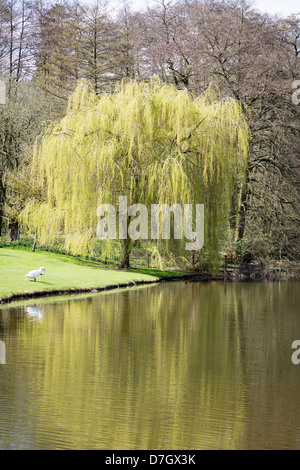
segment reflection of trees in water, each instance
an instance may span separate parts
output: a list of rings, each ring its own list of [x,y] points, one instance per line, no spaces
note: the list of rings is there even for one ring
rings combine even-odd
[[[252,448],[299,448],[299,436],[296,431],[299,427],[300,420],[299,407],[297,401],[297,392],[300,386],[300,377],[291,361],[291,341],[300,330],[300,320],[297,313],[299,308],[299,283],[283,283],[256,283],[247,285],[245,289],[242,283],[231,287],[234,291],[239,313],[243,307],[243,327],[244,333],[240,336],[243,340],[244,367],[248,394],[249,418],[247,428],[247,438]]]
[[[208,284],[199,292],[198,284],[188,283],[183,288],[176,284],[154,288],[141,289],[94,297],[81,301],[44,305],[45,314],[41,326],[37,329],[27,322],[19,339],[27,344],[29,337],[34,351],[43,351],[44,367],[35,368],[34,382],[41,392],[39,397],[40,405],[37,409],[37,419],[45,420],[42,412],[51,402],[51,413],[47,418],[48,433],[56,429],[58,415],[62,427],[68,431],[68,439],[77,439],[77,429],[81,428],[81,446],[111,448],[118,446],[144,448],[166,448],[186,446],[221,447],[229,446],[234,434],[236,442],[243,436],[242,421],[237,421],[232,428],[233,417],[243,414],[243,399],[230,400],[230,388],[233,383],[239,397],[243,378],[235,376],[235,369],[228,360],[231,342],[219,333],[218,311],[222,297]],[[231,424],[218,431],[217,424],[220,420]],[[84,412],[85,405],[94,411]]]
[[[277,434],[285,413],[290,420],[296,385],[289,368],[284,366],[282,357],[287,337],[286,319],[293,321],[291,309],[298,299],[288,285],[270,284],[211,283],[175,283],[96,296],[83,300],[44,305],[45,316],[40,323],[26,321],[19,330],[18,340],[28,349],[29,364],[34,361],[34,354],[38,351],[43,358],[38,367],[25,369],[26,383],[33,382],[38,390],[38,404],[35,408],[36,427],[46,426],[45,434],[61,433],[62,443],[66,438],[71,448],[166,448],[251,448],[253,443],[264,442],[275,443],[285,439]],[[282,380],[291,382],[290,390],[286,390]],[[288,439],[293,443],[296,439],[291,433]],[[44,445],[37,437],[36,447]]]

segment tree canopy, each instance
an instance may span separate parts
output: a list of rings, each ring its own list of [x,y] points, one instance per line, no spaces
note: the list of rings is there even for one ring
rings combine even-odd
[[[261,13],[247,0],[227,1],[196,0],[173,2],[159,0],[145,11],[133,11],[129,5],[121,5],[113,12],[106,0],[96,0],[88,5],[81,1],[54,1],[0,0],[0,79],[6,82],[6,105],[0,105],[0,234],[2,241],[27,240],[27,236],[19,230],[17,217],[24,206],[24,200],[37,189],[27,186],[27,175],[31,168],[32,143],[44,128],[44,122],[59,121],[65,116],[68,100],[78,80],[87,79],[98,97],[114,91],[116,85],[124,78],[149,81],[155,76],[181,90],[187,89],[195,97],[202,96],[213,82],[218,87],[223,98],[230,97],[242,103],[244,114],[251,131],[251,142],[245,184],[239,188],[239,198],[233,204],[239,218],[230,217],[230,241],[223,246],[224,252],[246,262],[251,260],[266,263],[299,260],[299,169],[299,117],[300,107],[297,99],[299,88],[299,37],[300,17],[296,14],[283,18]]]
[[[243,185],[248,154],[250,134],[240,103],[230,98],[222,100],[217,89],[212,86],[204,94],[195,98],[187,91],[154,79],[148,82],[138,81],[124,81],[117,85],[115,91],[98,97],[86,81],[81,81],[70,99],[66,116],[58,123],[51,125],[36,142],[32,167],[31,184],[41,188],[43,199],[30,199],[22,214],[22,221],[36,230],[41,243],[50,242],[59,233],[65,235],[65,249],[72,254],[83,255],[93,251],[96,242],[97,208],[100,204],[117,204],[118,196],[127,196],[128,203],[159,204],[187,203],[204,204],[205,216],[205,246],[210,262],[215,263],[218,257],[219,241],[228,221],[228,214],[239,188]]]

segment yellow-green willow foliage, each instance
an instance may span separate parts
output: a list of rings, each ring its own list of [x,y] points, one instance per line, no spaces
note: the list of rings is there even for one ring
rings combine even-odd
[[[113,94],[104,94],[98,98],[86,82],[80,82],[70,99],[66,116],[58,124],[54,125],[35,143],[31,184],[44,186],[44,201],[30,200],[22,215],[23,222],[36,231],[41,243],[50,242],[58,233],[65,234],[65,247],[72,254],[85,254],[92,251],[96,240],[97,206],[103,202],[117,205],[120,194],[128,196],[128,205],[136,202],[147,204],[150,212],[150,203],[203,203],[205,212],[205,245],[211,259],[216,258],[219,236],[226,223],[236,189],[243,181],[248,153],[249,131],[239,103],[231,99],[221,99],[216,89],[211,86],[203,96],[195,98],[186,90],[179,91],[172,85],[163,84],[156,79],[149,83],[132,81],[119,84]]]

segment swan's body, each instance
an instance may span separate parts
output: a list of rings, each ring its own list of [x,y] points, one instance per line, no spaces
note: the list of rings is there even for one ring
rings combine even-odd
[[[33,278],[35,282],[36,280],[36,278],[40,275],[44,275],[45,273],[45,269],[46,268],[42,267],[38,270],[34,270],[25,275],[25,277],[32,278]]]

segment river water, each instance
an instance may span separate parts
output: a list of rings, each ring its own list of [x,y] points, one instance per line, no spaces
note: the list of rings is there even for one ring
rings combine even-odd
[[[300,449],[300,365],[292,363],[292,343],[300,337],[300,282],[261,283],[175,282],[75,298],[38,300],[0,308],[0,449],[185,449]]]

